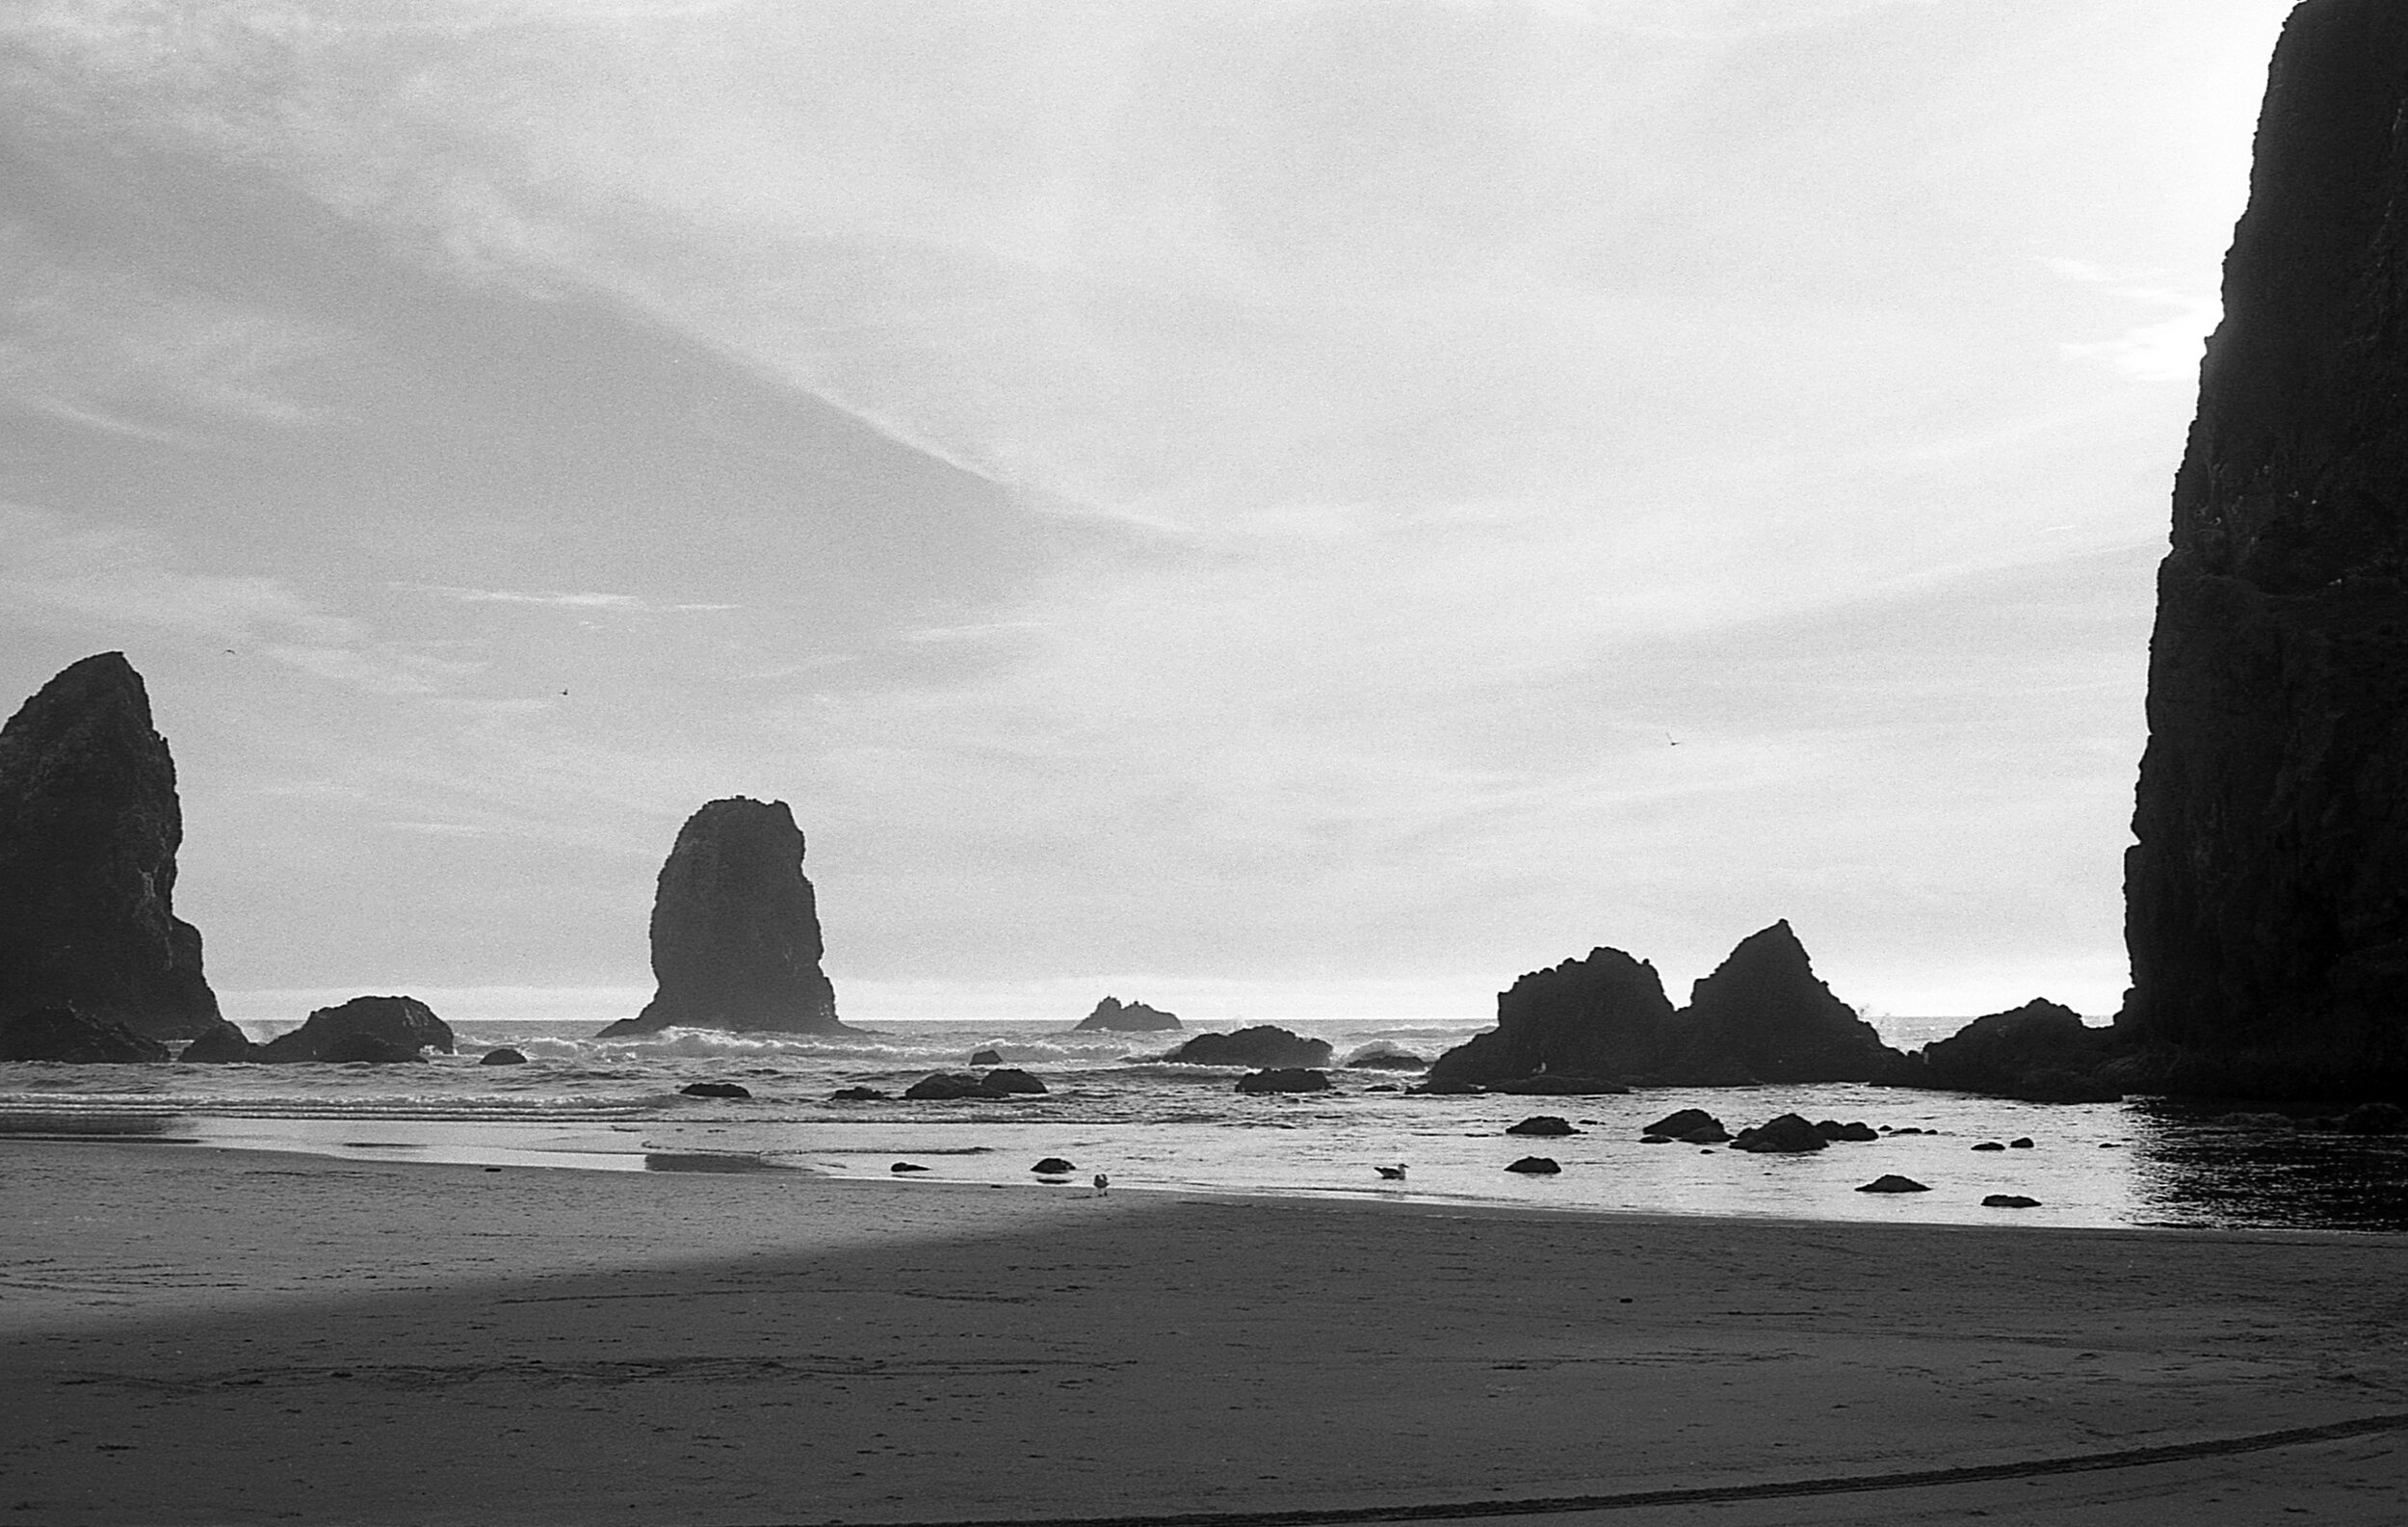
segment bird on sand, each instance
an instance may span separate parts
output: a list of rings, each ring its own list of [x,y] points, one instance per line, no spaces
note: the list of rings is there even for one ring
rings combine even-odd
[[[1378,1166],[1374,1169],[1380,1177],[1390,1180],[1402,1180],[1406,1177],[1407,1167],[1400,1163],[1393,1166]]]
[[[1100,1195],[1108,1191],[1110,1178],[1106,1173],[1095,1173],[1092,1179],[1094,1191]]]

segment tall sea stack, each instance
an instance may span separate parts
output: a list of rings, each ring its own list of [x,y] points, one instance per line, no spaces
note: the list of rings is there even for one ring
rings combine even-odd
[[[2390,0],[2309,0],[2292,13],[2276,52],[2257,138],[2250,201],[2224,267],[2225,319],[2207,348],[2197,417],[2175,487],[2171,551],[2160,567],[2148,696],[2149,731],[2127,865],[2127,935],[2133,975],[2118,1039],[2155,1057],[2172,1090],[2303,1095],[2395,1094],[2408,1085],[2408,9]]]
[[[685,823],[660,874],[649,934],[658,993],[638,1016],[607,1026],[602,1036],[655,1032],[674,1025],[754,1032],[836,1034],[851,1032],[836,1018],[831,985],[820,966],[824,951],[813,888],[801,870],[805,843],[786,803],[732,798],[708,803]]]
[[[182,826],[173,765],[166,742],[154,731],[144,681],[120,652],[83,658],[47,682],[0,730],[0,1022],[36,1009],[70,1006],[86,1017],[117,1022],[152,1039],[192,1039],[220,1025],[218,1004],[202,975],[200,934],[173,915],[171,902]]]

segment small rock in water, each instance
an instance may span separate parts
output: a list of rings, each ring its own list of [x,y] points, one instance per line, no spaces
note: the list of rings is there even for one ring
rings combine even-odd
[[[1687,1138],[1696,1131],[1710,1129],[1729,1138],[1720,1120],[1706,1111],[1694,1108],[1684,1108],[1641,1127],[1643,1135],[1656,1135],[1671,1139]]]
[[[988,1071],[981,1080],[981,1086],[989,1093],[1038,1095],[1044,1094],[1049,1091],[1043,1082],[1025,1069],[1013,1068],[1001,1068]]]
[[[1030,1169],[1034,1172],[1043,1174],[1062,1174],[1075,1172],[1076,1168],[1073,1163],[1059,1157],[1048,1157],[1040,1160]]]
[[[1883,1175],[1853,1190],[1861,1193],[1887,1194],[1917,1193],[1929,1191],[1927,1185],[1907,1177],[1894,1173]]]
[[[1002,1065],[1002,1058],[999,1052],[991,1048],[979,1050],[970,1057],[968,1064],[972,1066],[996,1066]]]
[[[1999,1142],[1980,1142],[1970,1147],[1973,1151],[2002,1151],[2008,1147]]]
[[[1505,1172],[1526,1174],[1557,1174],[1562,1170],[1553,1158],[1531,1156],[1518,1159],[1505,1168]]]
[[[896,1162],[890,1166],[890,1173],[909,1173],[924,1172],[931,1170],[924,1166],[909,1162]]]
[[[889,1094],[879,1090],[864,1086],[853,1086],[837,1090],[830,1094],[830,1101],[864,1101],[888,1099]]]
[[[1643,1145],[1662,1145],[1675,1143],[1673,1137],[1658,1134],[1644,1134],[1640,1139],[1639,1143]]]
[[[2039,1200],[2025,1196],[2005,1194],[1992,1194],[1981,1199],[1982,1206],[2003,1208],[2026,1208],[2039,1206]]]
[[[481,1057],[479,1064],[483,1066],[502,1066],[527,1064],[527,1057],[516,1049],[504,1046],[490,1050]]]
[[[1331,1090],[1326,1072],[1307,1067],[1280,1067],[1250,1072],[1237,1082],[1236,1091],[1246,1093],[1293,1093]]]
[[[702,1097],[739,1098],[749,1098],[753,1095],[748,1089],[734,1083],[703,1081],[688,1084],[678,1090],[682,1094]]]
[[[1506,1127],[1504,1132],[1508,1135],[1557,1137],[1582,1133],[1566,1119],[1557,1116],[1532,1116]]]
[[[2020,1137],[2008,1142],[2009,1148],[2027,1149],[2035,1148],[2033,1140],[2028,1137]]]

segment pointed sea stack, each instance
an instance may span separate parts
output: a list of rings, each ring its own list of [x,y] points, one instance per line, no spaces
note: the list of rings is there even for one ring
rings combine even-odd
[[[2147,700],[2149,728],[2127,866],[2127,938],[2134,981],[2116,1029],[2159,1087],[2186,1092],[2336,1097],[2408,1093],[2408,9],[2389,0],[2310,0],[2293,11],[2275,54],[2256,144],[2250,200],[2224,267],[2224,320],[2207,348],[2196,420],[2175,486],[2171,551],[2160,566]]]
[[[0,730],[0,1020],[38,1009],[65,1007],[155,1040],[193,1039],[219,1024],[219,1006],[202,974],[200,935],[171,911],[181,823],[172,759],[152,723],[144,681],[120,652],[81,659],[45,684]]]
[[[1785,919],[1743,939],[1712,974],[1694,984],[1689,1007],[1682,1013],[1680,1049],[1659,1079],[1675,1084],[1716,1085],[1742,1082],[1787,1083],[1870,1080],[1902,1061],[1872,1028],[1815,976],[1806,952]]]
[[[658,993],[638,1016],[605,1027],[601,1036],[650,1033],[676,1026],[752,1032],[839,1034],[852,1032],[836,1018],[831,984],[820,967],[824,951],[813,888],[801,871],[805,843],[786,803],[732,798],[709,803],[686,821],[661,872],[649,931]]]
[[[1497,1026],[1442,1054],[1429,1067],[1427,1085],[1489,1084],[1543,1073],[1574,1077],[1625,1078],[1656,1067],[1670,1039],[1675,1015],[1655,966],[1617,949],[1597,947],[1587,957],[1524,975],[1497,998]]]

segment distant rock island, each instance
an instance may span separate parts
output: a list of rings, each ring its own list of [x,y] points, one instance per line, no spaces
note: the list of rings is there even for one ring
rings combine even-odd
[[[120,652],[85,657],[54,676],[0,728],[0,1020],[39,1010],[71,1009],[84,1019],[117,1025],[156,1040],[196,1038],[222,1022],[217,1001],[203,975],[200,934],[173,914],[172,898],[182,826],[172,759],[152,722],[144,680]]]
[[[2249,201],[2224,266],[2224,320],[2207,348],[2196,418],[2174,487],[2172,548],[2160,566],[2147,700],[2150,739],[2141,767],[2125,884],[2133,984],[2115,1032],[2147,1090],[2276,1096],[2397,1095],[2408,1092],[2408,224],[2397,213],[2408,198],[2408,9],[2387,0],[2309,0],[2292,13],[2274,56],[2257,141]]]
[[[1114,996],[1107,995],[1072,1031],[1150,1032],[1179,1030],[1182,1026],[1176,1015],[1137,1001],[1123,1006]]]
[[[685,823],[660,873],[649,935],[658,992],[638,1016],[606,1026],[597,1038],[651,1033],[677,1026],[749,1032],[837,1034],[855,1032],[837,1020],[831,984],[821,968],[824,949],[813,888],[803,874],[804,840],[785,802],[729,798],[707,803]]]
[[[1704,1086],[1875,1080],[1893,1071],[1904,1059],[1815,975],[1806,952],[1785,920],[1743,939],[1712,974],[1694,984],[1688,1009],[1674,1011],[1652,964],[1610,947],[1523,977],[1498,998],[1498,1026],[1442,1054],[1429,1067],[1430,1091],[1512,1085],[1536,1077],[1654,1085]]]

